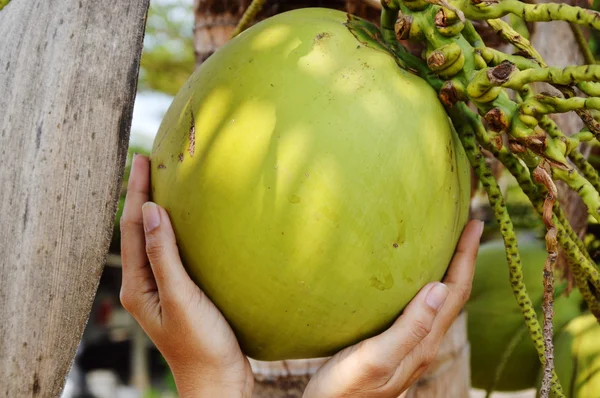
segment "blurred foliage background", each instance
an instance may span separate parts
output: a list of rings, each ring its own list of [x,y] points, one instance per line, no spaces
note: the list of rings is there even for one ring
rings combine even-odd
[[[147,22],[139,79],[139,91],[157,91],[171,95],[175,95],[194,69],[195,62],[194,55],[193,35],[194,17],[192,0],[162,0],[158,1],[151,1]]]

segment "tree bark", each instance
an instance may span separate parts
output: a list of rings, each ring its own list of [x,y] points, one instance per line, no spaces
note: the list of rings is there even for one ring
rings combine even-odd
[[[0,291],[0,393],[7,397],[56,397],[60,395],[85,325],[105,260],[112,231],[128,141],[148,4],[148,0],[116,0],[109,3],[92,0],[23,1],[13,0],[0,13],[0,148],[2,159],[0,170]]]

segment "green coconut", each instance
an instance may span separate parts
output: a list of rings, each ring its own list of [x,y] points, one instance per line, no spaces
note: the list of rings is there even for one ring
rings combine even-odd
[[[600,325],[593,314],[584,314],[574,319],[556,336],[554,344],[554,355],[555,369],[567,398],[595,398],[600,397]]]
[[[509,274],[502,240],[494,240],[481,245],[478,256],[471,297],[466,306],[468,322],[468,337],[471,347],[471,380],[474,387],[487,390],[491,388],[500,371],[494,390],[499,391],[517,391],[535,387],[541,365],[534,345],[528,333],[520,308],[515,300],[509,280]],[[542,272],[547,254],[544,241],[528,235],[519,235],[519,245],[525,282],[540,322],[542,322],[543,281]],[[560,330],[572,319],[581,314],[582,297],[578,291],[572,291],[569,296],[561,295],[554,300],[554,320],[553,325],[555,334]],[[504,365],[499,369],[504,360]]]
[[[405,306],[425,284],[443,277],[467,220],[470,188],[468,160],[433,89],[424,80],[400,68],[393,57],[375,44],[359,41],[347,27],[348,15],[337,10],[308,8],[282,13],[255,25],[225,45],[200,66],[176,96],[161,125],[150,157],[153,200],[167,209],[172,220],[182,258],[190,275],[225,315],[246,354],[262,361],[326,356],[386,329],[399,315]]]

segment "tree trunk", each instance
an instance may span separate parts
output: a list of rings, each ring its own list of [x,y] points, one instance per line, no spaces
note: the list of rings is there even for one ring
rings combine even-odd
[[[112,231],[128,141],[148,0],[116,0],[109,3],[93,0],[28,1],[14,0],[0,11],[0,145],[2,157],[0,172],[0,293],[0,393],[7,397],[56,397],[60,395],[85,325],[105,260]]]

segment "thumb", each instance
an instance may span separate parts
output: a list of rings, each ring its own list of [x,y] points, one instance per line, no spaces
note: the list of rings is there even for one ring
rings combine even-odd
[[[142,208],[145,235],[146,245],[146,253],[152,269],[160,295],[161,302],[165,302],[174,301],[181,296],[181,287],[187,284],[193,283],[182,264],[171,223],[167,212],[161,207],[152,202],[146,202]]]
[[[449,290],[445,284],[438,282],[426,284],[405,309],[403,313],[394,323],[391,327],[379,335],[365,341],[366,345],[370,346],[367,351],[372,353],[381,363],[386,363],[395,367],[420,343],[430,334],[437,316],[448,296]]]

